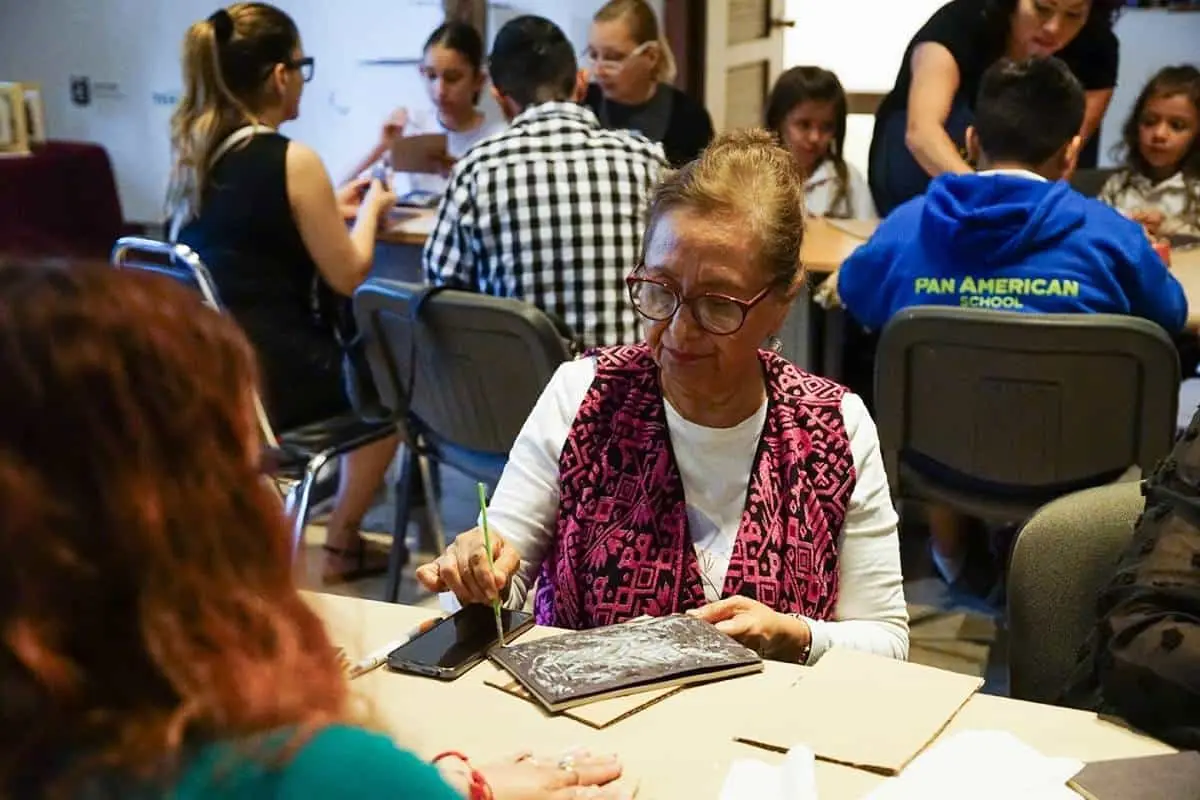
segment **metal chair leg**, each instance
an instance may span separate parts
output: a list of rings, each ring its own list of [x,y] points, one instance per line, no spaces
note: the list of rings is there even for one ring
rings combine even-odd
[[[289,492],[286,507],[288,513],[292,520],[292,551],[293,559],[298,555],[303,542],[309,511],[313,486],[315,485],[318,474],[328,461],[328,457],[323,453],[318,453],[307,463],[302,480]]]
[[[426,501],[425,505],[426,517],[433,534],[432,552],[439,555],[445,551],[447,545],[440,514],[439,495],[434,486],[434,471],[431,467],[431,460],[424,456],[417,456],[417,462],[422,478],[423,489]]]
[[[410,486],[415,457],[411,447],[404,445],[401,452],[395,487],[395,501],[393,527],[393,542],[389,553],[388,568],[383,598],[385,602],[397,603],[402,570],[410,558],[407,543],[407,531],[410,508]]]

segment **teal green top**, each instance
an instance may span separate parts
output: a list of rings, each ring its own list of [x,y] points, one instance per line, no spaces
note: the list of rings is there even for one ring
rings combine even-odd
[[[252,749],[240,752],[236,743],[225,742],[204,747],[191,760],[177,784],[173,797],[179,800],[196,800],[211,798],[275,798],[279,800],[357,797],[372,798],[416,798],[423,800],[461,800],[461,796],[444,782],[436,768],[397,747],[386,736],[349,726],[335,725],[318,731],[285,764],[274,763],[269,753],[261,759],[254,758]]]

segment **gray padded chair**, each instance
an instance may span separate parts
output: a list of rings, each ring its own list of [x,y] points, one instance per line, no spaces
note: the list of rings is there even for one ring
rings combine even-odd
[[[1021,700],[1054,703],[1065,687],[1076,662],[1077,651],[1095,625],[1097,597],[1113,576],[1117,563],[1131,539],[1135,523],[1145,504],[1139,481],[1088,489],[1059,498],[1042,508],[1024,525],[1015,542],[1008,579],[1009,674],[1011,695]]]
[[[1159,326],[1135,317],[1095,314],[1045,315],[945,307],[918,307],[905,310],[892,319],[882,333],[876,364],[876,412],[884,464],[896,498],[936,502],[980,518],[1002,522],[1021,521],[1055,497],[1118,479],[1136,465],[1146,475],[1168,451],[1174,438],[1180,364],[1171,340]]]
[[[1076,170],[1070,181],[1071,186],[1077,191],[1085,196],[1094,198],[1098,197],[1105,183],[1109,177],[1117,172],[1117,168],[1085,168]]]
[[[405,535],[409,515],[412,469],[420,468],[439,549],[444,547],[426,460],[447,465],[493,487],[498,480],[516,436],[557,367],[570,357],[570,347],[559,326],[537,308],[525,302],[384,279],[369,279],[354,293],[355,314],[366,343],[368,359],[384,406],[403,421],[407,444],[396,479],[395,532],[384,599],[396,602],[401,570],[409,557]]]
[[[320,499],[318,478],[324,468],[340,456],[396,433],[397,427],[393,420],[365,420],[352,413],[321,421],[276,435],[257,392],[254,399],[262,438],[273,462],[272,477],[286,484],[285,507],[292,521],[292,550],[297,553],[303,540],[310,509]],[[111,255],[111,262],[116,268],[135,269],[168,277],[199,292],[207,306],[224,314],[216,285],[199,256],[187,246],[138,237],[125,237],[117,241]]]

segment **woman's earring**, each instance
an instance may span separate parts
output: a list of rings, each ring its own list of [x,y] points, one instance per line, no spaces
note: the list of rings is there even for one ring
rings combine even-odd
[[[781,352],[783,344],[780,338],[776,335],[773,334],[768,337],[766,344],[768,350],[777,354]]]

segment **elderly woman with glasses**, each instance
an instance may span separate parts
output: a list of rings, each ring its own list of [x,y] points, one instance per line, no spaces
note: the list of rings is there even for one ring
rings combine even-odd
[[[692,612],[769,658],[812,663],[831,647],[849,647],[902,659],[907,655],[908,633],[894,513],[874,425],[860,399],[827,379],[806,373],[760,345],[779,331],[804,279],[799,254],[803,231],[803,188],[793,160],[764,130],[723,134],[699,159],[665,178],[652,195],[642,263],[628,279],[630,301],[646,321],[646,343],[597,350],[559,369],[529,417],[514,446],[488,511],[495,564],[490,568],[479,529],[461,534],[440,558],[418,569],[418,580],[432,591],[451,591],[465,604],[501,598],[509,607],[522,607],[531,591],[538,623],[580,630],[645,616]]]
[[[653,8],[644,0],[609,0],[594,16],[584,57],[592,79],[583,102],[592,110],[605,128],[633,130],[662,145],[668,162],[675,168],[695,159],[713,138],[713,125],[709,114],[702,105],[671,85],[676,69],[670,45],[662,35]]]

